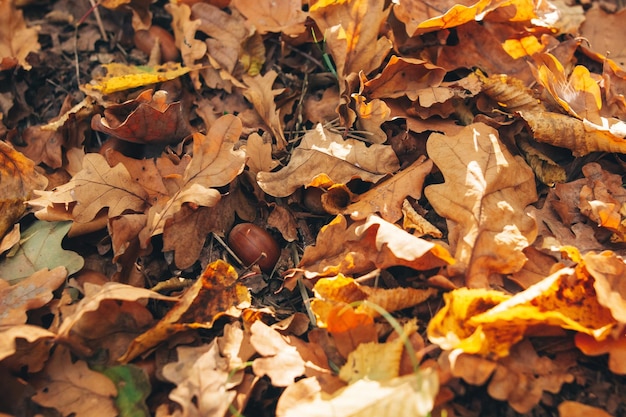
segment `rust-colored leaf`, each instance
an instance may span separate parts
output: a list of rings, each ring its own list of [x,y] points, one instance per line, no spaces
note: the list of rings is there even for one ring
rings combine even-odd
[[[40,26],[27,27],[22,11],[17,9],[14,2],[9,0],[0,2],[0,70],[4,71],[12,69],[19,65],[25,69],[30,70],[31,66],[26,59],[29,53],[39,51],[40,45],[37,40]]]

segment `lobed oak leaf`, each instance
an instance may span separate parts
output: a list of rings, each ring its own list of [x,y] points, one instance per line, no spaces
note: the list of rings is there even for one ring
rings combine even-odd
[[[147,211],[148,217],[146,226],[140,233],[139,238],[144,246],[152,236],[162,233],[167,221],[179,211],[184,204],[188,204],[209,207],[215,206],[221,198],[220,192],[213,187],[219,187],[227,185],[241,173],[245,166],[245,152],[241,150],[234,150],[233,146],[238,140],[242,130],[242,125],[240,119],[233,115],[225,115],[218,119],[212,126],[206,136],[197,132],[193,136],[193,157],[186,167],[178,189],[167,199],[160,199]]]
[[[367,102],[364,96],[354,94],[352,97],[355,103],[355,112],[357,117],[356,124],[358,129],[367,135],[363,140],[370,143],[381,144],[387,141],[387,134],[381,129],[381,124],[391,119],[391,111],[384,101],[379,99],[374,99]]]
[[[122,363],[126,363],[171,337],[175,333],[192,328],[201,328],[210,329],[218,318],[225,315],[236,316],[241,315],[241,308],[250,306],[250,296],[246,287],[237,282],[237,275],[233,267],[222,261],[217,261],[208,265],[192,287],[188,288],[175,306],[153,327],[134,339],[124,354],[117,360]]]
[[[360,220],[365,218],[371,214],[379,213],[383,219],[393,224],[402,217],[402,208],[407,195],[416,199],[421,198],[423,186],[426,176],[431,172],[433,165],[432,160],[427,160],[423,157],[419,158],[409,166],[387,180],[378,184],[366,192],[358,196],[356,200],[346,207],[342,214],[350,215],[353,220]]]
[[[591,356],[596,356],[605,354],[609,354],[608,366],[611,371],[619,375],[626,375],[626,333],[622,332],[615,336],[611,335],[601,340],[599,340],[594,336],[583,333],[577,333],[574,338],[576,346],[586,355]]]
[[[331,132],[318,123],[315,129],[307,132],[304,136],[299,146],[292,151],[290,162],[286,167],[277,172],[261,172],[257,174],[257,181],[262,190],[271,195],[278,197],[284,197],[293,193],[298,187],[303,186],[313,185],[316,177],[324,176],[334,183],[346,183],[352,179],[358,178],[371,182],[376,182],[388,174],[395,172],[399,167],[398,159],[390,146],[374,144],[368,148],[363,142],[352,139],[344,140],[339,134]]]
[[[229,361],[220,355],[216,338],[211,343],[199,346],[181,346],[177,348],[177,361],[166,364],[163,368],[163,375],[165,379],[175,384],[175,388],[170,391],[169,398],[181,406],[182,412],[174,412],[173,416],[223,416],[236,395],[235,391],[226,389],[230,376]]]
[[[283,387],[291,385],[295,379],[301,376],[305,373],[305,363],[296,348],[288,343],[288,341],[275,330],[258,320],[250,326],[250,342],[261,356],[253,360],[252,368],[255,374],[260,377],[267,375],[274,386]]]
[[[56,409],[64,415],[72,414],[78,417],[95,415],[116,415],[118,412],[112,399],[118,394],[114,383],[101,373],[90,370],[86,362],[80,360],[72,362],[69,350],[63,347],[58,347],[35,383],[38,392],[31,398],[39,405]]]
[[[514,157],[500,141],[496,130],[481,123],[476,123],[464,128],[457,136],[447,136],[436,134],[431,135],[427,143],[428,154],[444,175],[445,183],[426,187],[425,194],[435,211],[448,221],[450,244],[455,253],[456,264],[452,267],[455,272],[464,273],[468,287],[488,287],[491,274],[508,274],[521,270],[526,258],[522,251],[535,240],[537,227],[535,220],[524,212],[527,206],[537,199],[534,175],[520,156]]]
[[[490,0],[483,0],[476,2],[475,0],[455,1],[448,1],[438,2],[436,7],[426,2],[422,2],[417,0],[395,0],[393,10],[395,15],[405,26],[406,33],[411,37],[428,32],[458,26],[464,23],[475,20],[477,15],[485,9],[491,2]]]
[[[594,278],[594,286],[598,303],[610,310],[612,315],[619,323],[626,324],[626,284],[623,279],[626,273],[626,263],[612,251],[604,251],[597,254],[593,252],[588,252],[583,255],[583,261],[585,270]]]
[[[181,102],[167,103],[167,92],[162,90],[156,91],[153,95],[153,90],[145,90],[136,98],[117,105],[111,105],[104,110],[104,118],[98,114],[94,116],[91,122],[92,129],[103,132],[128,142],[156,145],[161,145],[178,142],[191,133],[191,128],[183,111]]]
[[[52,300],[53,296],[52,292],[65,282],[67,275],[67,269],[63,266],[59,266],[51,270],[45,269],[38,271],[29,277],[12,286],[0,289],[0,327],[5,326],[25,324],[28,318],[27,312],[44,306]]]
[[[27,27],[22,11],[17,9],[14,1],[1,1],[0,6],[0,37],[0,71],[10,70],[19,65],[25,69],[30,70],[31,66],[26,59],[30,52],[36,52],[40,50],[40,45],[37,40],[40,26]]]
[[[273,89],[274,82],[278,74],[272,70],[263,75],[259,75],[252,77],[244,74],[243,79],[248,88],[243,91],[244,96],[251,102],[254,108],[269,129],[276,142],[278,150],[283,150],[287,144],[282,128],[283,124],[280,117],[280,112],[276,109],[275,97],[283,92],[285,88]]]
[[[0,328],[0,363],[3,367],[16,373],[21,372],[26,369],[31,373],[40,371],[44,366],[49,356],[51,341],[56,337],[54,333],[39,326],[25,324],[20,325],[12,325]]]
[[[364,89],[364,93],[371,98],[397,98],[402,96],[406,96],[412,101],[417,101],[422,90],[427,90],[433,87],[439,86],[443,80],[446,73],[444,69],[429,62],[420,59],[399,57],[393,54],[389,61],[379,74],[363,83]]]
[[[252,173],[256,175],[259,172],[265,171],[270,172],[279,165],[279,161],[272,159],[272,147],[270,139],[266,142],[262,136],[255,132],[248,136],[244,150],[248,156],[246,163]]]
[[[296,37],[301,34],[306,30],[305,22],[307,18],[307,13],[302,10],[302,5],[301,1],[295,0],[282,0],[278,2],[267,0],[260,1],[242,0],[233,0],[231,4],[239,10],[254,26],[260,35],[264,35],[271,32],[276,33],[282,33],[291,37]]]
[[[0,185],[0,237],[1,239],[26,212],[25,200],[26,201],[33,197],[33,190],[43,190],[48,185],[48,179],[35,170],[35,164],[29,159],[9,145],[5,142],[1,140],[0,145]]]
[[[173,3],[169,3],[163,6],[167,12],[172,15],[173,20],[172,25],[176,46],[181,52],[182,61],[185,66],[191,68],[197,65],[197,61],[201,59],[206,55],[207,49],[206,43],[201,40],[194,38],[198,28],[202,23],[200,19],[191,20],[191,9],[189,5],[183,3],[177,4]],[[188,74],[196,90],[201,89],[200,74],[196,71],[192,71]]]

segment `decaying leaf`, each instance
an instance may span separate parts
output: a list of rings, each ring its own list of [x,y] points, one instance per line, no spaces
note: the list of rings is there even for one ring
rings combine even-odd
[[[14,68],[18,65],[22,66],[25,70],[30,70],[31,66],[26,59],[29,53],[39,51],[40,45],[37,40],[40,26],[27,27],[22,11],[17,9],[13,1],[4,0],[0,4],[0,70],[4,71]]]
[[[300,1],[296,0],[267,1],[235,0],[232,3],[255,27],[262,36],[269,32],[282,33],[289,36],[295,37],[303,32],[307,28],[304,24],[307,17],[307,13],[302,11],[302,5]]]
[[[222,261],[217,261],[208,265],[192,287],[188,288],[182,297],[155,326],[136,338],[122,357],[118,359],[121,363],[126,363],[167,339],[177,332],[192,328],[203,328],[210,329],[218,318],[225,315],[236,316],[241,315],[241,309],[250,306],[250,296],[246,287],[236,281],[238,277],[233,267]]]
[[[4,368],[17,373],[26,369],[30,372],[37,372],[41,370],[48,359],[51,346],[50,341],[54,339],[55,335],[54,333],[39,326],[27,324],[15,325],[0,329],[0,363]]]
[[[253,105],[257,112],[269,129],[276,142],[278,149],[284,149],[287,144],[284,135],[281,120],[273,98],[282,93],[285,89],[273,89],[274,82],[278,74],[272,70],[263,75],[258,75],[254,77],[244,76],[243,80],[248,87],[243,94]]]

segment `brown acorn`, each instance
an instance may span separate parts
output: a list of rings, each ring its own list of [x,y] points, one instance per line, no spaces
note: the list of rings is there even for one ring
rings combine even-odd
[[[228,237],[228,245],[233,251],[243,262],[247,267],[255,263],[265,272],[271,272],[276,264],[280,256],[280,248],[277,242],[267,231],[251,223],[242,223],[234,226]]]

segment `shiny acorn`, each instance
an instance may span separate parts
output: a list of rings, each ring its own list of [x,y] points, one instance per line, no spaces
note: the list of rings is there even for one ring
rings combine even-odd
[[[243,262],[247,266],[257,263],[264,272],[268,273],[272,271],[278,260],[281,252],[278,244],[274,238],[265,230],[251,223],[242,223],[233,227],[228,237],[228,245],[233,251]]]

